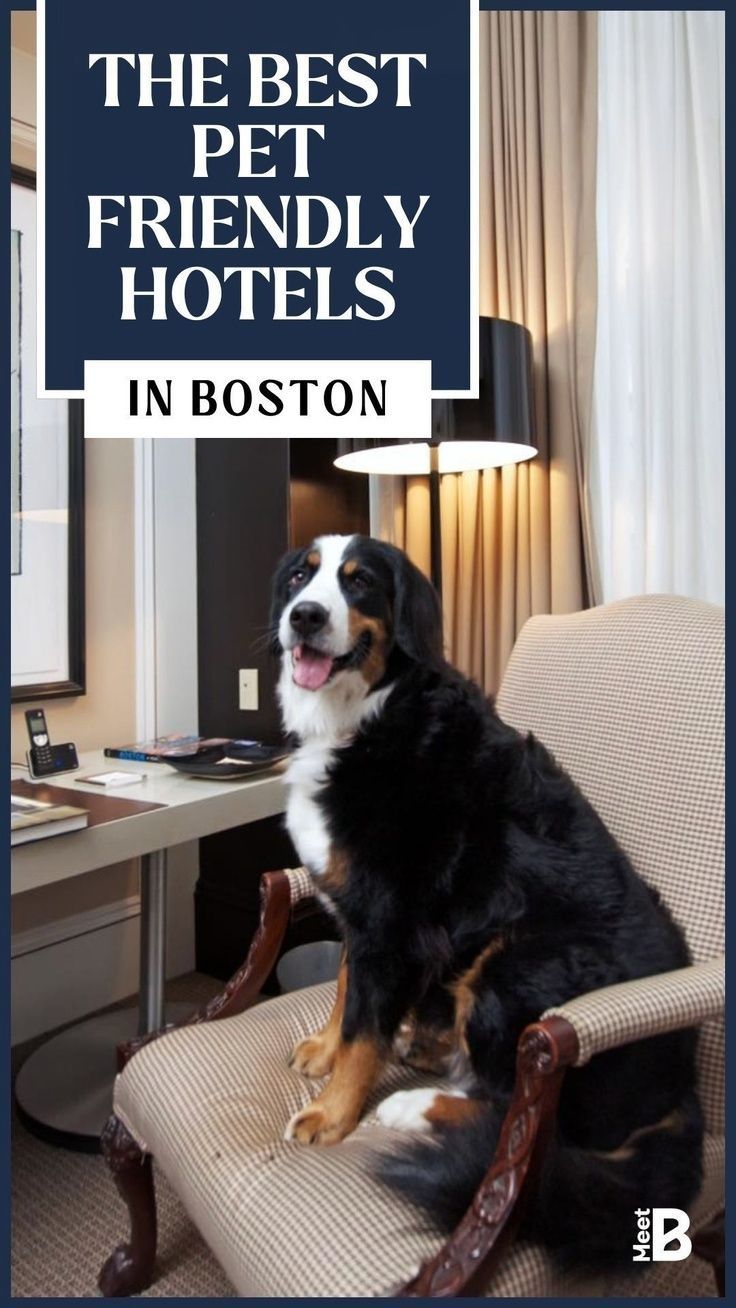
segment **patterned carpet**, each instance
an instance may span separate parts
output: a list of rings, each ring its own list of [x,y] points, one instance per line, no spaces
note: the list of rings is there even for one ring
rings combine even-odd
[[[99,1294],[96,1282],[100,1267],[116,1244],[127,1235],[127,1213],[116,1193],[103,1158],[62,1149],[43,1143],[14,1122],[12,1138],[12,1209],[11,1294],[13,1298],[93,1297]],[[205,1298],[232,1297],[234,1292],[163,1177],[157,1177],[159,1224],[159,1276],[143,1297],[170,1297]],[[168,999],[198,1006],[220,987],[209,978],[194,975],[174,981],[167,989]],[[21,1058],[31,1052],[35,1044],[21,1051]]]

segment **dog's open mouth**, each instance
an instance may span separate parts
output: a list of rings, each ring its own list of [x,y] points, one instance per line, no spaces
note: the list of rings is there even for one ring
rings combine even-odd
[[[353,648],[347,654],[337,657],[316,649],[304,643],[297,644],[292,650],[293,679],[296,685],[314,691],[321,689],[340,671],[352,667],[356,667],[361,663],[371,644],[370,632],[363,632]]]
[[[311,690],[318,690],[326,684],[332,674],[336,660],[331,656],[315,649],[305,644],[298,644],[292,649],[293,671],[293,679],[298,686]]]

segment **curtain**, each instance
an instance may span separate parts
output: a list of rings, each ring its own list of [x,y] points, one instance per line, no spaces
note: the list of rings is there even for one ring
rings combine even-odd
[[[596,439],[591,451],[590,492],[603,600],[641,592],[666,591],[723,602],[724,584],[724,62],[725,14],[721,11],[606,11],[599,13],[599,87],[598,218],[599,303],[594,398]]]
[[[581,506],[592,399],[596,279],[595,246],[596,14],[573,11],[494,11],[481,13],[480,313],[521,322],[532,331],[538,457],[531,462],[498,470],[442,477],[443,604],[449,658],[491,692],[496,690],[518,631],[532,613],[576,611],[586,602],[586,522]],[[427,485],[420,479],[381,479],[378,530],[404,548],[427,571],[429,563],[429,510]]]

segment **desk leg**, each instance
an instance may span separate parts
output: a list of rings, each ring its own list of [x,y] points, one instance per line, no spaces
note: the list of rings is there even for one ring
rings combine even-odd
[[[139,1035],[161,1029],[165,1024],[164,1005],[166,944],[166,910],[167,858],[165,849],[142,856],[140,878],[141,890],[140,982],[139,991]]]

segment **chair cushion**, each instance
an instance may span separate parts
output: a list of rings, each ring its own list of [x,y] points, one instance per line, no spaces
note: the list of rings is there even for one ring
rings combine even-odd
[[[142,1147],[153,1154],[240,1295],[251,1297],[370,1297],[390,1294],[439,1248],[442,1238],[413,1208],[383,1188],[370,1174],[378,1152],[395,1146],[405,1135],[378,1125],[371,1113],[381,1098],[398,1088],[431,1084],[433,1079],[394,1065],[388,1069],[358,1130],[340,1145],[322,1148],[282,1140],[286,1122],[315,1095],[318,1085],[289,1070],[287,1060],[295,1043],[324,1024],[334,1001],[334,982],[266,1002],[240,1016],[174,1031],[140,1050],[116,1081],[115,1110]],[[591,1281],[558,1276],[541,1249],[520,1242],[512,1251],[489,1291],[495,1296],[619,1293],[710,1295],[712,1275],[697,1259],[662,1265],[624,1289],[591,1289]],[[697,1221],[707,1221],[722,1204],[715,1145],[709,1167],[709,1180],[698,1202]]]

